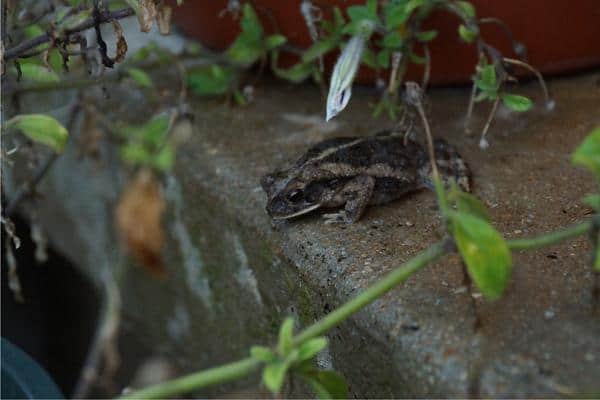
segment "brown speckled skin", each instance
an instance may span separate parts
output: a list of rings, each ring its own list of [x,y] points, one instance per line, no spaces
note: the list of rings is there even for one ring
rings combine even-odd
[[[291,168],[266,175],[260,182],[268,197],[267,212],[275,219],[285,219],[301,215],[318,208],[345,207],[341,212],[324,215],[328,223],[352,223],[358,220],[367,206],[385,203],[400,198],[409,193],[424,188],[432,188],[430,178],[431,168],[425,149],[418,143],[384,131],[373,136],[365,137],[344,137],[329,139],[312,146]],[[455,180],[465,191],[470,189],[470,174],[467,166],[454,148],[441,139],[437,139],[434,143],[437,164],[444,181]]]

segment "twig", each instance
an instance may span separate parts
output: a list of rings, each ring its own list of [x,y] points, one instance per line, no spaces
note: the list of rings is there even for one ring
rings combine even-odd
[[[54,152],[48,156],[35,172],[31,178],[31,179],[21,184],[21,186],[16,190],[14,195],[8,202],[4,215],[9,218],[13,215],[20,203],[26,196],[30,195],[47,173],[53,164],[60,155]],[[81,107],[80,100],[80,96],[77,96],[75,103],[69,112],[69,118],[67,122],[67,129],[70,133],[72,131],[80,109]]]
[[[129,17],[135,14],[134,10],[131,8],[124,8],[113,12],[103,11],[99,12],[98,18],[89,18],[78,26],[74,28],[65,31],[65,36],[68,36],[74,33],[81,32],[94,27],[98,23],[106,23],[111,21]],[[39,36],[23,42],[16,46],[5,51],[4,56],[5,62],[16,58],[20,58],[22,54],[40,45],[52,41],[52,32],[48,32]]]
[[[520,60],[513,59],[505,57],[503,57],[502,62],[519,66],[529,70],[530,71],[535,74],[543,91],[546,107],[547,109],[551,109],[554,107],[554,103],[551,99],[546,85],[544,80],[540,72],[535,68],[527,63]]]
[[[495,100],[493,104],[492,109],[489,115],[481,134],[480,140],[479,147],[483,149],[487,148],[489,145],[485,136],[490,127],[497,110],[500,101],[500,97],[498,96]]]
[[[424,72],[422,80],[421,86],[424,91],[427,87],[430,79],[431,63],[431,59],[429,49],[427,45],[428,44],[423,44],[424,53],[425,59],[425,63]]]

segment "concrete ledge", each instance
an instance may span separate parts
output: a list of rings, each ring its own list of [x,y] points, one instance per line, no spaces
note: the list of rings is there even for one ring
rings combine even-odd
[[[189,372],[245,356],[250,345],[270,342],[285,314],[295,315],[300,325],[307,325],[356,294],[371,283],[439,238],[443,234],[433,194],[423,192],[384,206],[370,208],[359,222],[350,226],[324,226],[318,214],[290,222],[273,224],[264,212],[265,196],[259,185],[259,176],[296,158],[309,144],[336,135],[367,135],[387,126],[370,117],[369,103],[375,101],[365,89],[356,91],[347,111],[342,113],[334,132],[323,126],[294,124],[299,115],[321,115],[323,108],[317,89],[310,86],[291,86],[278,82],[256,87],[255,102],[245,108],[228,108],[215,101],[201,101],[194,106],[197,124],[193,137],[180,150],[175,171],[166,181],[169,279],[157,282],[137,268],[125,268],[119,280],[123,303],[124,329],[147,353],[165,355],[175,363],[180,372]],[[451,256],[423,271],[331,332],[332,346],[319,362],[342,372],[348,379],[353,397],[428,397],[481,395],[485,397],[556,396],[600,392],[600,317],[593,313],[591,301],[592,275],[588,260],[589,245],[584,237],[561,245],[514,255],[514,274],[506,296],[494,303],[475,298],[476,309],[467,293],[460,289],[463,280],[458,256]],[[537,108],[525,115],[502,113],[490,132],[491,149],[480,151],[477,138],[465,137],[461,127],[469,89],[432,89],[428,109],[435,135],[444,137],[458,147],[474,171],[475,192],[489,207],[494,224],[509,238],[548,231],[584,219],[590,210],[579,199],[594,190],[591,177],[570,165],[569,154],[594,126],[600,125],[598,73],[550,82],[557,106],[552,114]],[[55,244],[93,277],[124,263],[116,248],[110,213],[122,178],[122,171],[98,168],[90,162],[77,160],[72,149],[59,161],[46,185],[42,213]],[[473,127],[481,127],[488,107],[479,105]],[[256,376],[243,382],[204,393],[210,395],[250,384]],[[537,99],[538,86],[525,83],[523,92]],[[115,162],[114,148],[102,152],[109,165]],[[476,311],[483,322],[479,330],[473,329]]]

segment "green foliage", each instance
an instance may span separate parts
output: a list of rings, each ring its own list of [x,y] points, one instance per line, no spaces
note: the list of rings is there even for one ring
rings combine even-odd
[[[59,82],[60,78],[58,74],[54,71],[44,66],[33,63],[22,63],[20,66],[22,77],[25,80],[37,82]]]
[[[236,71],[232,68],[223,67],[215,64],[195,68],[188,71],[186,79],[187,79],[187,84],[193,93],[202,96],[211,96],[224,94],[232,90],[237,79]]]
[[[600,179],[600,127],[597,127],[588,135],[572,155],[572,162],[577,165],[584,166],[594,173],[597,179]]]
[[[495,66],[492,64],[484,64],[484,66],[480,68],[475,81],[475,84],[480,91],[480,95],[477,100],[489,99],[494,100],[498,95],[499,83],[497,79]]]
[[[533,103],[530,99],[524,96],[512,94],[503,94],[501,97],[504,105],[514,111],[521,112],[526,112],[532,107]]]
[[[345,379],[339,374],[333,371],[320,371],[312,370],[301,375],[304,380],[309,384],[315,393],[318,399],[344,399],[348,398],[348,388]]]
[[[471,19],[475,18],[476,14],[474,6],[469,2],[467,1],[456,1],[452,4],[455,4],[461,12],[462,13],[464,18]]]
[[[245,3],[243,7],[243,14],[241,20],[241,32],[225,53],[229,61],[238,66],[247,67],[251,65],[260,59],[265,57],[268,51],[280,46],[286,42],[286,38],[281,35],[273,35],[266,37],[262,25],[250,3]]]
[[[140,166],[148,166],[160,171],[167,171],[171,169],[175,159],[175,146],[168,141],[169,125],[170,117],[166,114],[161,114],[154,117],[144,124],[138,125],[124,125],[120,127],[118,131],[127,142],[121,146],[120,153],[123,160],[133,165]]]
[[[153,86],[152,80],[148,74],[144,71],[138,68],[131,67],[126,69],[127,74],[140,86],[146,88],[152,88]]]
[[[275,351],[263,346],[252,346],[249,352],[252,358],[265,364],[262,374],[262,382],[269,390],[275,394],[279,393],[284,383],[287,373],[291,370],[307,381],[319,398],[341,398],[347,396],[346,384],[341,376],[331,371],[318,371],[312,365],[312,359],[327,346],[327,339],[322,337],[312,338],[299,345],[295,345],[293,334],[294,320],[290,316],[283,321],[278,336],[277,351]]]
[[[471,27],[467,27],[466,25],[462,24],[460,24],[458,30],[460,38],[467,43],[471,43],[478,37],[479,33],[478,31]]]
[[[5,129],[13,128],[17,129],[30,139],[36,142],[46,145],[58,153],[62,152],[66,143],[68,136],[68,131],[63,125],[51,116],[42,114],[22,114],[14,117],[7,121],[2,132],[4,133]]]
[[[474,196],[461,190],[455,183],[453,183],[448,193],[448,201],[456,206],[456,208],[460,213],[469,214],[485,221],[489,222],[490,218],[486,208],[481,202],[481,201]]]
[[[593,194],[585,197],[582,200],[584,203],[592,207],[596,212],[600,212],[600,194]]]
[[[486,220],[460,211],[450,212],[451,227],[454,239],[471,278],[480,291],[489,299],[496,299],[500,297],[508,282],[511,271],[511,253],[504,239]]]

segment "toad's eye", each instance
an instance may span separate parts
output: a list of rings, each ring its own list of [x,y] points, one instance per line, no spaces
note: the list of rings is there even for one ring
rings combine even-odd
[[[289,193],[287,197],[289,201],[295,203],[303,199],[303,192],[300,190],[296,189]]]

